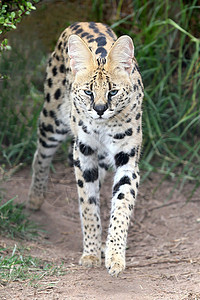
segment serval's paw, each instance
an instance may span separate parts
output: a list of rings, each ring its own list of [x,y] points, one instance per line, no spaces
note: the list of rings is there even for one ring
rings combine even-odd
[[[125,258],[117,254],[113,253],[112,254],[106,253],[106,255],[105,264],[109,274],[112,276],[117,277],[125,268]]]
[[[84,253],[80,259],[79,264],[86,267],[97,267],[101,265],[101,261],[100,257],[93,255],[86,255]]]
[[[32,210],[36,210],[35,211],[40,209],[44,201],[44,197],[42,196],[37,196],[33,194],[30,191],[28,199],[26,206],[28,208]]]

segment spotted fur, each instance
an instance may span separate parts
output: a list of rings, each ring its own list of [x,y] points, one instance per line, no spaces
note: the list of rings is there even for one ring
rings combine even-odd
[[[110,221],[105,254],[105,263],[109,273],[116,276],[125,268],[125,253],[128,228],[131,214],[135,204],[140,177],[138,165],[142,139],[142,112],[141,108],[143,96],[143,88],[141,76],[134,55],[134,48],[131,38],[127,36],[123,36],[118,39],[113,31],[106,25],[98,23],[74,23],[62,33],[48,62],[45,85],[45,102],[40,116],[38,134],[38,144],[33,163],[33,172],[32,183],[30,188],[28,206],[33,209],[39,209],[43,203],[50,163],[54,154],[60,145],[69,135],[73,137],[73,163],[75,170],[80,207],[83,236],[83,253],[79,263],[85,266],[101,265],[101,229],[99,193],[107,170],[112,166],[115,170]],[[72,161],[72,151],[69,156]]]

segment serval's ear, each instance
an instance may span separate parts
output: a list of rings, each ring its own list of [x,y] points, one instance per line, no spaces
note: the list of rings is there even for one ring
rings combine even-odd
[[[86,69],[88,70],[94,66],[95,61],[94,56],[86,44],[79,36],[75,35],[71,35],[69,38],[68,43],[68,52],[70,59],[70,66],[73,73],[75,74]]]
[[[108,55],[107,62],[108,65],[110,69],[113,69],[118,68],[123,69],[130,74],[131,71],[133,67],[134,49],[133,41],[132,40],[129,36],[125,35],[117,39],[117,40],[112,47]]]

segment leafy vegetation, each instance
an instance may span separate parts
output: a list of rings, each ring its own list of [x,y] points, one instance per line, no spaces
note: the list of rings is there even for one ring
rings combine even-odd
[[[31,10],[35,10],[36,9],[33,3],[37,3],[39,0],[28,1],[24,0],[17,0],[7,1],[3,0],[1,1],[0,2],[0,34],[4,35],[7,32],[13,29],[16,29],[16,25],[21,22],[23,15],[29,15]],[[8,46],[8,41],[7,39],[3,39],[2,43],[0,38],[0,51],[6,50],[10,50],[10,46]]]

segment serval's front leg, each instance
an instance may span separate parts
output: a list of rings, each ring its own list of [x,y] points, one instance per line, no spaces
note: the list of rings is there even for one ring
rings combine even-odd
[[[113,192],[111,215],[108,236],[106,246],[105,261],[106,267],[110,275],[116,276],[125,269],[125,255],[127,236],[130,219],[131,214],[133,210],[135,202],[140,178],[139,173],[137,162],[135,156],[135,147],[128,153],[120,152],[115,155],[115,162],[117,169],[114,179]]]
[[[74,162],[75,172],[78,190],[80,209],[80,214],[82,226],[83,238],[83,253],[79,263],[84,266],[97,266],[101,264],[101,222],[100,218],[99,195],[99,183],[98,160],[96,150],[89,146],[87,143],[80,140],[76,140],[74,147]]]

